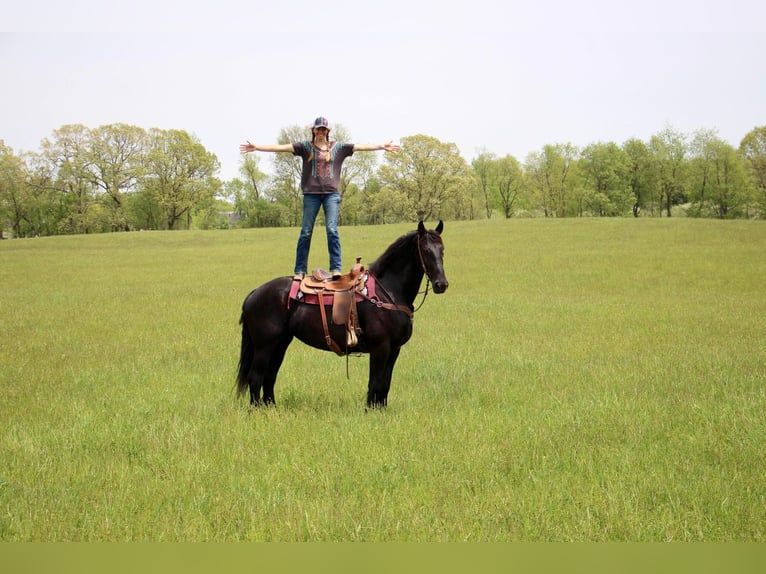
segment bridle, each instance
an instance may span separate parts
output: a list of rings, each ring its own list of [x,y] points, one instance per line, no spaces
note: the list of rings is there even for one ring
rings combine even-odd
[[[424,291],[419,291],[418,294],[423,294],[423,298],[418,306],[412,309],[406,306],[381,301],[377,298],[373,299],[363,295],[361,295],[378,307],[387,309],[400,311],[406,313],[411,319],[414,313],[418,311],[423,305],[428,294],[431,281],[422,251],[421,242],[421,236],[417,234],[417,244],[419,259],[423,273],[426,278],[426,287]],[[377,282],[376,284],[386,295],[390,299],[394,301],[395,299],[381,283]]]
[[[421,267],[426,278],[426,287],[424,291],[420,291],[418,294],[423,294],[423,298],[418,306],[414,309],[413,313],[421,308],[424,303],[429,291],[429,287],[431,283],[431,279],[426,266],[422,251],[421,242],[421,235],[418,235],[417,240],[418,253]],[[426,232],[423,237],[427,236],[428,232]]]

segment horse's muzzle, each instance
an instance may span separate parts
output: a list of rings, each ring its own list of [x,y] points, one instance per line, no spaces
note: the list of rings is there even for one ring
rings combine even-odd
[[[447,289],[449,285],[448,281],[446,280],[439,280],[433,281],[433,287],[434,293],[439,294],[444,293]]]

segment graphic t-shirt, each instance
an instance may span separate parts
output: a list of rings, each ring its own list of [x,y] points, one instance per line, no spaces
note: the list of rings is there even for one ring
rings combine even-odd
[[[353,154],[353,144],[337,142],[331,142],[328,151],[320,150],[307,141],[293,143],[293,155],[299,156],[303,159],[301,183],[301,187],[304,194],[327,194],[337,192],[339,183],[342,164],[345,159]]]

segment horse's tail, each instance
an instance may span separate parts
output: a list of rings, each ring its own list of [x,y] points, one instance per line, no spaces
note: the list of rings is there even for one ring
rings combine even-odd
[[[251,336],[249,332],[245,318],[244,308],[240,320],[242,327],[242,336],[240,357],[237,380],[237,394],[241,396],[249,391],[249,384],[248,377],[254,358],[254,349]]]

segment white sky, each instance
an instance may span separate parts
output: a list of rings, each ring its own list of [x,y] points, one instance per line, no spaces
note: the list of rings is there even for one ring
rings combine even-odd
[[[766,123],[766,3],[761,0],[578,0],[473,0],[469,2],[441,0],[304,0],[134,1],[113,3],[96,0],[29,0],[4,6],[0,29],[0,136],[15,152],[40,150],[40,142],[64,124],[75,123],[91,127],[120,122],[145,128],[182,129],[194,134],[222,162],[221,179],[237,175],[240,142],[274,143],[283,127],[308,124],[319,114],[345,126],[356,143],[376,143],[422,133],[457,145],[467,162],[484,149],[500,156],[511,154],[521,160],[546,144],[571,143],[580,147],[599,141],[621,143],[634,136],[645,141],[669,125],[689,135],[697,129],[717,129],[720,137],[736,147],[747,132]],[[260,168],[268,170],[271,158],[263,157]]]

